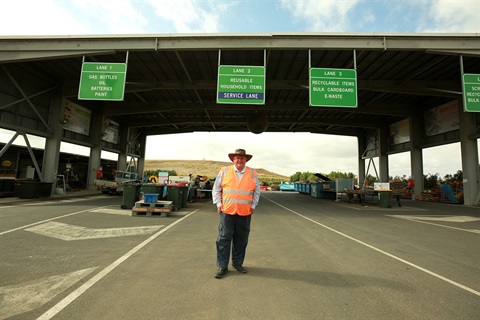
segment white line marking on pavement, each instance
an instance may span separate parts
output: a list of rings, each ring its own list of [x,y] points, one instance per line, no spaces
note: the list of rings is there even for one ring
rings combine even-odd
[[[2,287],[0,289],[0,295],[3,299],[0,299],[0,319],[4,319],[36,309],[48,302],[54,297],[68,288],[95,270],[96,268],[94,267],[73,272],[30,281],[19,284]]]
[[[99,195],[101,196],[92,196],[86,197],[72,198],[53,200],[42,200],[26,203],[21,203],[14,205],[17,206],[29,206],[48,205],[62,203],[71,203],[90,200],[93,199],[108,198],[107,196],[103,196]]]
[[[107,208],[104,208],[100,209],[93,210],[90,212],[100,213],[104,213],[122,215],[126,215],[131,216],[132,214],[132,212],[128,210],[120,209]]]
[[[67,296],[50,309],[40,316],[37,320],[43,320],[50,319],[53,317],[66,307],[87,290],[126,260],[156,238],[177,224],[181,222],[192,215],[198,211],[196,210],[174,222],[158,232],[153,235],[141,243],[121,257],[91,278],[81,286]]]
[[[369,211],[373,210],[377,210],[400,211],[428,211],[427,209],[423,209],[419,208],[404,206],[400,207],[396,206],[392,206],[391,208],[382,208],[375,205],[376,206],[367,206],[369,205],[362,206],[361,204],[355,203],[344,203],[346,202],[341,203],[341,201],[336,201],[332,203],[332,204],[340,206],[351,209],[364,211],[369,210]]]
[[[94,208],[90,208],[90,209],[83,210],[64,215],[48,219],[26,225],[12,229],[1,232],[0,231],[0,236],[6,234],[16,231],[20,230],[37,225],[41,224],[46,222],[55,220],[74,215],[82,213],[91,211]],[[97,207],[98,208],[102,208],[109,207],[108,204],[107,206]]]
[[[401,262],[444,281],[464,290],[474,294],[480,297],[480,292],[461,284],[440,275],[429,270],[414,264],[408,261],[389,253],[355,238],[334,229],[318,222],[303,215],[280,204],[272,200],[267,197],[263,197],[288,211],[292,212],[300,217],[305,219],[322,227],[358,243]]]
[[[478,218],[467,216],[462,216],[440,215],[428,215],[430,216],[418,215],[413,216],[405,215],[392,215],[392,217],[397,217],[407,219],[421,220],[432,221],[455,222],[463,223],[466,222],[471,222],[480,221],[480,218]]]
[[[480,219],[471,217],[463,216],[451,217],[453,216],[433,216],[429,217],[423,216],[418,216],[396,215],[386,215],[391,217],[403,219],[415,222],[446,228],[468,232],[480,234],[480,230],[472,229],[467,229],[450,226],[424,221],[423,220],[453,222],[467,222],[476,221],[480,220]]]
[[[32,227],[24,230],[46,236],[68,241],[77,240],[100,239],[116,237],[150,234],[163,227],[162,225],[156,226],[131,227],[119,228],[113,228],[97,229],[78,226],[57,222],[49,222]]]

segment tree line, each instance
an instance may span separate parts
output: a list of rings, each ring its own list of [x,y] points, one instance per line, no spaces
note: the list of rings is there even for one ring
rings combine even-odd
[[[307,172],[297,172],[291,176],[290,177],[290,182],[307,181],[318,181],[320,178],[315,175],[317,173]],[[347,178],[356,179],[356,175],[350,172],[331,171],[329,174],[319,173],[333,181],[337,178]]]
[[[432,174],[424,175],[424,189],[434,189],[439,186],[446,183],[448,184],[455,185],[461,184],[463,180],[463,172],[459,170],[454,174],[448,174],[441,178],[438,173]],[[290,182],[309,181],[311,182],[321,180],[312,172],[297,172],[290,176]],[[329,174],[319,173],[333,181],[337,178],[344,178],[357,179],[357,177],[354,173],[350,172],[331,171]],[[178,174],[173,170],[148,170],[144,172],[144,177],[148,177],[152,175],[156,175],[159,171],[163,171],[168,172],[170,176]],[[405,174],[401,177],[397,176],[393,177],[390,176],[390,181],[402,181],[406,185],[409,179]],[[373,185],[374,182],[379,182],[377,178],[369,174],[367,174],[366,181],[367,185]],[[262,181],[262,185],[278,184],[282,181],[276,181],[274,179],[267,181]],[[359,183],[363,185],[363,182]]]

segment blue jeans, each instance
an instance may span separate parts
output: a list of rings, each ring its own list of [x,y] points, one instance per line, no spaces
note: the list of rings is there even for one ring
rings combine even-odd
[[[231,215],[220,212],[220,219],[216,244],[217,252],[217,266],[220,268],[227,268],[230,257],[230,251],[232,251],[232,262],[234,265],[243,266],[250,229],[251,215],[247,216]]]

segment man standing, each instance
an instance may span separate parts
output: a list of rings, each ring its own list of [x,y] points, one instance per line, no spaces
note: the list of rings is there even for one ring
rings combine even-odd
[[[217,176],[212,191],[213,204],[216,204],[220,219],[216,244],[218,269],[214,277],[220,279],[227,273],[231,250],[232,254],[232,266],[238,271],[242,273],[247,272],[243,265],[250,229],[251,217],[259,201],[260,195],[260,185],[256,171],[245,165],[252,157],[243,149],[238,149],[233,153],[228,154],[229,158],[233,162],[233,166],[229,166],[222,169]]]

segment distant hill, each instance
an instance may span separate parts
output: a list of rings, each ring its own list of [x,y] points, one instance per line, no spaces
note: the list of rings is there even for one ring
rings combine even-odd
[[[215,178],[220,170],[222,168],[233,164],[230,162],[226,162],[207,160],[145,160],[145,166],[144,170],[163,170],[167,171],[174,170],[180,176],[186,176],[190,174],[194,176],[200,175],[209,177],[211,179]],[[271,172],[262,168],[254,168],[258,172],[260,182],[272,182],[289,181],[290,177]]]

